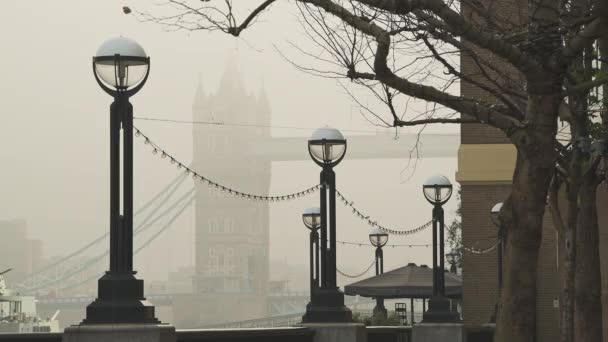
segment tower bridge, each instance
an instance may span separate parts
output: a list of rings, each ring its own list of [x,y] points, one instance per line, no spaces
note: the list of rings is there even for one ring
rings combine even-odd
[[[200,326],[201,322],[207,323],[248,320],[273,314],[285,313],[289,297],[279,301],[269,292],[269,203],[244,201],[225,196],[217,196],[216,192],[201,184],[196,184],[195,209],[195,260],[194,295],[183,303],[195,308],[206,308],[205,313],[189,310],[185,307],[175,310],[174,323],[185,326]],[[242,184],[244,179],[256,181],[247,183],[247,192],[269,195],[271,176],[271,163],[278,162],[309,160],[306,137],[272,137],[271,132],[271,112],[270,103],[263,88],[255,96],[246,90],[236,68],[228,65],[214,94],[206,94],[200,82],[193,103],[193,122],[234,122],[247,127],[231,130],[220,124],[207,125],[193,124],[193,168],[212,176],[219,175],[226,184]],[[391,159],[426,158],[456,158],[460,139],[458,134],[400,134],[397,139],[391,131],[365,135],[348,135],[348,159]],[[412,151],[418,146],[419,156]],[[306,306],[304,300],[299,307]]]

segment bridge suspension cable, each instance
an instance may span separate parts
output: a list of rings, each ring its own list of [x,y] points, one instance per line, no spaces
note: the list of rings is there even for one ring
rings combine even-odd
[[[190,206],[194,201],[195,197],[191,196],[178,210],[167,222],[164,226],[151,237],[140,246],[134,250],[134,255],[136,255],[142,250],[148,246],[158,237],[165,231],[170,228],[176,219],[179,218],[186,208]],[[66,286],[59,288],[59,290],[67,290],[84,284],[99,278],[104,273],[102,272],[94,275],[76,283],[70,284]],[[190,195],[193,191],[189,192]]]
[[[45,283],[37,285],[36,287],[28,289],[29,292],[33,291],[50,286],[69,278],[86,270],[104,259],[109,253],[109,249],[106,249],[105,251],[90,259],[86,262],[80,265],[72,270],[68,273],[63,275],[63,277],[54,279]],[[190,190],[190,191],[177,200],[172,206],[167,209],[148,224],[145,225],[141,224],[136,228],[134,232],[134,236],[137,236],[137,234],[147,229],[179,204],[186,200],[188,196],[192,197],[194,190]]]
[[[101,260],[109,253],[109,248],[102,253],[89,259],[84,262],[79,262],[74,265],[70,265],[69,261],[105,239],[109,234],[107,233],[97,239],[58,261],[38,272],[28,275],[25,280],[15,284],[15,288],[23,292],[32,292],[55,284],[80,273],[91,267]],[[136,212],[139,214],[156,202],[159,202],[137,226],[133,234],[136,235],[145,230],[165,215],[188,196],[187,195],[192,194],[193,190],[179,199],[171,207],[155,217],[154,216],[157,212],[177,190],[186,177],[181,174]],[[60,267],[64,269],[59,270]]]
[[[75,257],[80,254],[89,249],[109,236],[109,232],[107,232],[88,243],[82,247],[52,263],[41,268],[32,273],[25,276],[19,283],[14,286],[18,287],[21,284],[28,282],[32,278],[55,267],[64,262]],[[148,208],[164,194],[168,192],[172,194],[185,179],[185,175],[178,175],[163,189],[141,207],[133,215],[137,216]]]

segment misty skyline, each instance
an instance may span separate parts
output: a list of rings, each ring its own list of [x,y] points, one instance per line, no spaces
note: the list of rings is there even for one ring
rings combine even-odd
[[[151,75],[143,90],[132,99],[136,116],[191,121],[194,93],[200,81],[207,93],[215,92],[229,59],[238,66],[245,88],[254,94],[264,87],[272,110],[272,126],[313,127],[328,125],[341,129],[346,137],[376,131],[361,115],[356,105],[339,84],[308,75],[290,65],[273,47],[274,42],[281,51],[287,51],[285,41],[302,36],[297,21],[291,19],[297,14],[279,16],[286,8],[275,9],[265,20],[273,21],[273,25],[260,24],[238,40],[219,33],[177,31],[165,33],[159,25],[138,22],[134,16],[122,14],[121,6],[162,11],[143,1],[111,1],[87,3],[78,0],[53,3],[11,0],[3,2],[5,10],[0,13],[0,33],[7,49],[1,87],[4,118],[0,140],[3,147],[0,152],[4,167],[0,185],[7,195],[0,201],[0,220],[24,218],[28,223],[29,237],[43,240],[45,257],[66,254],[108,230],[108,109],[111,100],[95,83],[91,69],[91,58],[100,44],[109,37],[123,35],[137,40],[151,57]],[[430,220],[431,207],[421,196],[421,183],[432,173],[443,173],[455,183],[456,157],[419,160],[413,176],[406,170],[408,151],[404,151],[404,158],[399,160],[349,160],[348,156],[336,170],[338,187],[360,207],[387,226],[413,227]],[[315,204],[316,196],[285,203],[270,204],[270,259],[300,265],[307,264],[308,233],[301,223],[301,210]],[[135,267],[145,280],[164,279],[168,271],[192,264],[193,214],[190,209],[171,229],[135,259]],[[155,156],[139,141],[135,143],[135,207],[145,202],[178,174],[175,167]],[[192,159],[192,128],[190,124],[144,121],[135,121],[136,125],[186,164]],[[272,163],[271,193],[295,192],[318,181],[318,167],[310,160]],[[369,227],[338,205],[338,239],[366,243]],[[428,249],[387,248],[385,254],[387,270],[412,262],[429,264],[431,253]],[[359,273],[372,260],[372,248],[363,261],[360,247],[338,246],[338,268]],[[407,238],[393,237],[388,243],[411,244],[430,243],[429,230]],[[303,138],[302,150],[311,130],[272,128],[273,137],[294,136]],[[458,126],[429,128],[428,132],[458,132]],[[456,203],[455,195],[446,208],[447,221],[451,220]],[[208,175],[220,182],[222,175]],[[223,127],[234,130],[247,128]]]

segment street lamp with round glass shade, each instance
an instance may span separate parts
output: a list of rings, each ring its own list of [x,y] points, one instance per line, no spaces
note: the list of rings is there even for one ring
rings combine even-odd
[[[347,142],[343,135],[336,128],[324,127],[314,131],[308,141],[308,151],[313,161],[322,168],[320,175],[320,226],[319,253],[320,269],[319,286],[315,290],[310,302],[302,319],[304,323],[352,322],[352,312],[344,304],[344,294],[337,285],[336,250],[336,185],[334,167],[340,163],[345,156],[347,146]]]
[[[447,177],[440,175],[435,175],[428,178],[423,184],[423,193],[426,200],[433,205],[432,215],[433,265],[433,296],[429,299],[427,311],[423,314],[423,323],[459,322],[460,320],[458,313],[451,310],[451,304],[449,300],[445,295],[445,255],[444,232],[445,228],[444,217],[444,210],[442,206],[449,200],[452,194],[452,185]]]
[[[500,228],[501,224],[499,215],[502,208],[503,204],[502,202],[498,203],[497,203],[492,207],[490,215],[492,221],[497,228]]]
[[[321,211],[319,207],[311,207],[306,209],[305,209],[302,215],[302,219],[305,226],[310,230],[309,241],[309,255],[310,277],[310,296],[311,300],[307,307],[308,308],[311,306],[313,301],[317,301],[316,297],[319,286],[320,265],[319,254],[319,235],[318,231],[321,226]]]
[[[347,143],[340,131],[336,129],[328,127],[320,128],[314,131],[308,142],[309,153],[314,161],[319,165],[322,166],[326,165],[335,166],[344,158],[346,150]]]
[[[150,59],[146,54],[143,48],[136,42],[128,38],[122,37],[116,37],[106,41],[101,45],[93,59],[93,65],[95,78],[104,90],[114,96],[116,92],[128,92],[131,96],[142,87],[146,80],[149,74]]]
[[[384,265],[383,258],[383,252],[382,247],[384,247],[388,241],[388,234],[380,228],[375,227],[368,234],[370,242],[375,248],[375,259],[376,275],[383,274]],[[376,297],[376,304],[373,310],[374,317],[379,317],[379,315],[385,318],[387,317],[387,310],[384,305],[384,298]]]
[[[87,306],[84,324],[120,324],[124,323],[135,324],[156,324],[160,323],[155,317],[154,306],[147,302],[144,296],[144,285],[142,280],[136,278],[133,266],[133,107],[128,99],[143,87],[149,75],[150,59],[139,44],[129,38],[120,37],[107,40],[101,45],[93,59],[93,71],[95,79],[102,89],[114,98],[110,108],[110,264],[109,270],[98,280],[98,295],[94,302]]]
[[[369,239],[371,243],[374,247],[384,247],[386,244],[388,240],[388,233],[385,232],[379,228],[373,228],[369,233]]]
[[[320,228],[321,224],[321,215],[320,208],[318,207],[310,207],[312,208],[307,208],[302,215],[302,218],[305,225],[308,229],[312,230],[316,230]]]
[[[452,185],[448,178],[442,175],[434,175],[429,178],[424,182],[423,187],[423,192],[425,197],[431,204],[438,205],[442,205],[446,203],[450,198],[452,194]]]

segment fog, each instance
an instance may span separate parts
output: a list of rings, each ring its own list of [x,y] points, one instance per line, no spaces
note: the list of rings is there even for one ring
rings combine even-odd
[[[99,88],[92,75],[91,58],[100,44],[108,38],[123,35],[138,41],[151,57],[151,75],[143,90],[132,99],[136,116],[191,121],[194,96],[200,81],[206,93],[214,93],[228,64],[236,65],[246,89],[254,95],[264,88],[272,111],[272,137],[302,137],[302,150],[312,127],[331,126],[342,130],[345,136],[375,134],[376,128],[363,118],[356,104],[336,81],[312,76],[300,71],[284,59],[277,49],[297,57],[296,51],[288,49],[288,40],[309,44],[296,19],[297,9],[288,2],[275,6],[239,40],[220,33],[178,31],[168,32],[156,24],[139,22],[136,16],[122,14],[122,6],[161,13],[170,10],[147,1],[39,1],[3,0],[0,6],[0,40],[2,44],[0,95],[2,106],[2,123],[0,127],[0,159],[2,163],[0,182],[0,220],[27,219],[29,237],[42,240],[44,258],[66,254],[108,231],[109,195],[109,105],[112,99]],[[361,209],[386,226],[415,227],[430,219],[431,207],[422,197],[421,184],[430,174],[443,173],[455,183],[456,157],[408,160],[410,150],[403,150],[403,159],[344,160],[336,169],[338,188]],[[300,221],[302,209],[317,204],[318,196],[270,204],[270,279],[288,278],[289,268],[306,280],[308,269],[308,232]],[[189,208],[171,228],[135,258],[135,267],[146,282],[167,279],[168,272],[194,264],[194,214]],[[135,208],[144,203],[178,175],[178,170],[167,161],[151,154],[149,147],[135,140]],[[135,120],[135,125],[186,164],[192,160],[192,124]],[[271,193],[290,193],[318,183],[319,168],[310,160],[272,163]],[[348,209],[338,204],[338,240],[368,243],[369,226],[352,215]],[[361,273],[373,259],[373,248],[338,245],[338,267],[347,273]],[[385,271],[410,262],[431,264],[431,254],[428,248],[394,248],[385,249]],[[391,237],[390,244],[422,244],[431,242],[430,229],[410,237]],[[457,133],[458,127],[428,127],[424,132]],[[447,220],[451,220],[457,202],[454,197],[446,207]],[[292,280],[290,288],[305,290],[309,284]],[[242,179],[240,184],[228,184],[235,188],[246,188],[251,179]],[[225,126],[224,130],[242,130],[248,128]],[[275,126],[299,127],[303,129],[284,129]],[[374,106],[369,95],[361,95]],[[417,132],[417,127],[400,133]],[[207,174],[203,166],[198,172]]]

